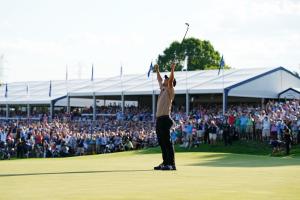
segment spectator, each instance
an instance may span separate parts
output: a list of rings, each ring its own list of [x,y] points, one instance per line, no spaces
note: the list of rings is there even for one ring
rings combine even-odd
[[[171,139],[173,146],[175,144],[177,139],[177,135],[174,128],[173,128],[171,132]]]
[[[216,144],[217,134],[218,127],[217,126],[215,122],[216,121],[211,121],[211,123],[209,129],[209,136],[210,144]]]
[[[292,140],[291,134],[289,129],[286,127],[284,130],[284,138],[286,151],[286,155],[289,155],[290,153],[291,144]]]
[[[225,145],[225,146],[229,145],[233,145],[232,144],[230,133],[230,127],[231,125],[227,122],[230,120],[225,120],[223,126],[222,124],[223,133],[223,137]]]
[[[248,118],[244,112],[240,118],[239,118],[240,134],[241,139],[245,139],[247,138],[246,133],[246,131],[248,123]]]
[[[192,147],[193,135],[192,136],[193,131],[193,127],[191,123],[192,122],[188,122],[185,126],[185,131],[184,131],[186,135],[187,146],[186,147],[190,149]]]
[[[266,116],[265,116],[262,122],[262,136],[264,141],[267,141],[269,139],[270,135],[270,121],[268,117]]]

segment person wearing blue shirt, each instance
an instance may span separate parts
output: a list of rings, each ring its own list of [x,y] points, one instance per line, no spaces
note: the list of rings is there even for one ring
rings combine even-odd
[[[185,126],[186,138],[186,139],[188,143],[187,147],[191,148],[192,144],[192,133],[193,127],[191,123],[192,122],[187,122],[189,123]]]
[[[241,117],[240,118],[240,124],[241,130],[240,129],[241,133],[240,131],[241,135],[241,138],[245,138],[246,134],[246,129],[248,121],[248,117],[243,113]]]
[[[281,138],[283,132],[283,128],[284,128],[283,124],[281,120],[278,120],[276,124],[277,135],[277,139],[280,140],[281,140],[282,136]]]
[[[174,128],[171,133],[171,140],[174,145],[177,139],[177,134]]]

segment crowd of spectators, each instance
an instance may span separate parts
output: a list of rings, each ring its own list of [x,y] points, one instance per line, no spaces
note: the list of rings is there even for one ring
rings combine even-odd
[[[152,119],[152,111],[148,108],[126,107],[122,113],[121,108],[117,106],[100,107],[98,113],[103,114],[103,117],[99,118],[94,122],[77,110],[73,110],[71,114],[63,113],[58,113],[52,122],[46,115],[41,115],[38,121],[26,120],[0,120],[0,149],[2,153],[2,157],[10,155],[21,158],[28,157],[59,157],[90,154],[115,152],[157,146],[157,140],[155,132],[155,125]],[[184,112],[184,108],[176,107],[171,114],[175,122],[171,132],[171,139],[174,144],[178,144],[182,147],[187,148],[199,147],[203,143],[214,145],[218,142],[224,142],[225,145],[231,145],[236,140],[256,140],[270,144],[276,149],[282,142],[290,147],[290,143],[299,143],[300,139],[300,104],[299,100],[291,100],[282,102],[274,101],[270,101],[262,107],[257,105],[243,104],[235,105],[231,105],[225,115],[222,114],[222,109],[220,105],[200,105],[193,108],[188,115]],[[86,108],[85,113],[90,111]]]
[[[202,143],[208,143],[212,145],[216,144],[216,141],[223,141],[227,145],[231,145],[234,140],[255,140],[271,144],[275,148],[277,144],[283,143],[290,148],[290,144],[292,143],[296,144],[300,142],[300,109],[299,100],[284,101],[286,102],[269,101],[263,108],[259,106],[246,104],[242,105],[232,105],[223,116],[221,106],[215,105],[195,107],[187,117],[183,111],[174,112],[173,115],[177,125],[174,128],[171,133],[172,142],[181,144],[182,147],[190,148],[194,146],[198,146]]]
[[[45,117],[43,121],[36,122],[20,121],[16,122],[12,121],[0,123],[0,148],[1,148],[11,155],[14,155],[19,158],[30,157],[61,157],[79,155],[102,153],[109,153],[113,152],[137,149],[141,149],[145,147],[152,147],[157,145],[157,139],[154,131],[152,122],[135,121],[101,120],[94,122],[88,121],[74,122],[70,121],[66,122],[55,120],[49,123]]]

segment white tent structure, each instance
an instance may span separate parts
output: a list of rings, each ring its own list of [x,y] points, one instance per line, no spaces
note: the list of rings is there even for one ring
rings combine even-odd
[[[280,93],[279,92],[278,98],[283,99],[300,99],[300,88],[289,88],[285,90]]]
[[[132,75],[127,75],[102,78],[96,78],[93,80],[70,80],[23,82],[10,83],[1,85],[0,90],[0,105],[6,105],[7,109],[9,105],[25,105],[46,104],[52,106],[52,110],[56,102],[60,101],[61,106],[63,101],[66,107],[70,108],[70,98],[93,98],[94,116],[94,120],[96,116],[95,110],[96,106],[96,97],[101,96],[120,96],[123,103],[124,101],[124,96],[152,95],[152,102],[153,114],[155,109],[155,95],[159,94],[159,90],[155,74],[148,78],[146,74],[134,74]],[[184,94],[186,97],[186,110],[189,111],[189,96],[193,94],[223,94],[223,109],[226,110],[227,100],[229,96],[238,97],[271,98],[278,98],[279,93],[290,88],[300,88],[300,79],[284,67],[278,67],[276,68],[255,68],[233,69],[225,70],[218,75],[218,70],[207,70],[175,72],[175,76],[177,83],[175,90],[175,94]],[[161,73],[163,77],[165,73]]]

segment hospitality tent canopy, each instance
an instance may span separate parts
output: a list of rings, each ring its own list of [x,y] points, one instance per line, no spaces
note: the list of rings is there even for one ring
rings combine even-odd
[[[115,76],[104,78],[95,78],[93,81],[88,79],[76,80],[30,81],[31,82],[18,82],[2,84],[0,88],[0,104],[4,105],[21,104],[49,104],[68,97],[77,98],[100,96],[129,95],[148,95],[159,94],[159,89],[156,78],[156,74],[154,73],[148,78],[146,74],[135,74],[119,76]],[[177,83],[175,90],[175,94],[220,94],[224,93],[225,96],[247,97],[262,98],[278,98],[279,93],[289,88],[300,88],[300,79],[291,72],[281,66],[276,68],[254,68],[232,69],[225,70],[218,75],[218,70],[207,70],[175,72],[175,76]],[[161,73],[162,77],[165,75],[169,73]]]
[[[285,90],[280,93],[279,92],[278,98],[291,99],[300,99],[300,88],[289,88]]]

